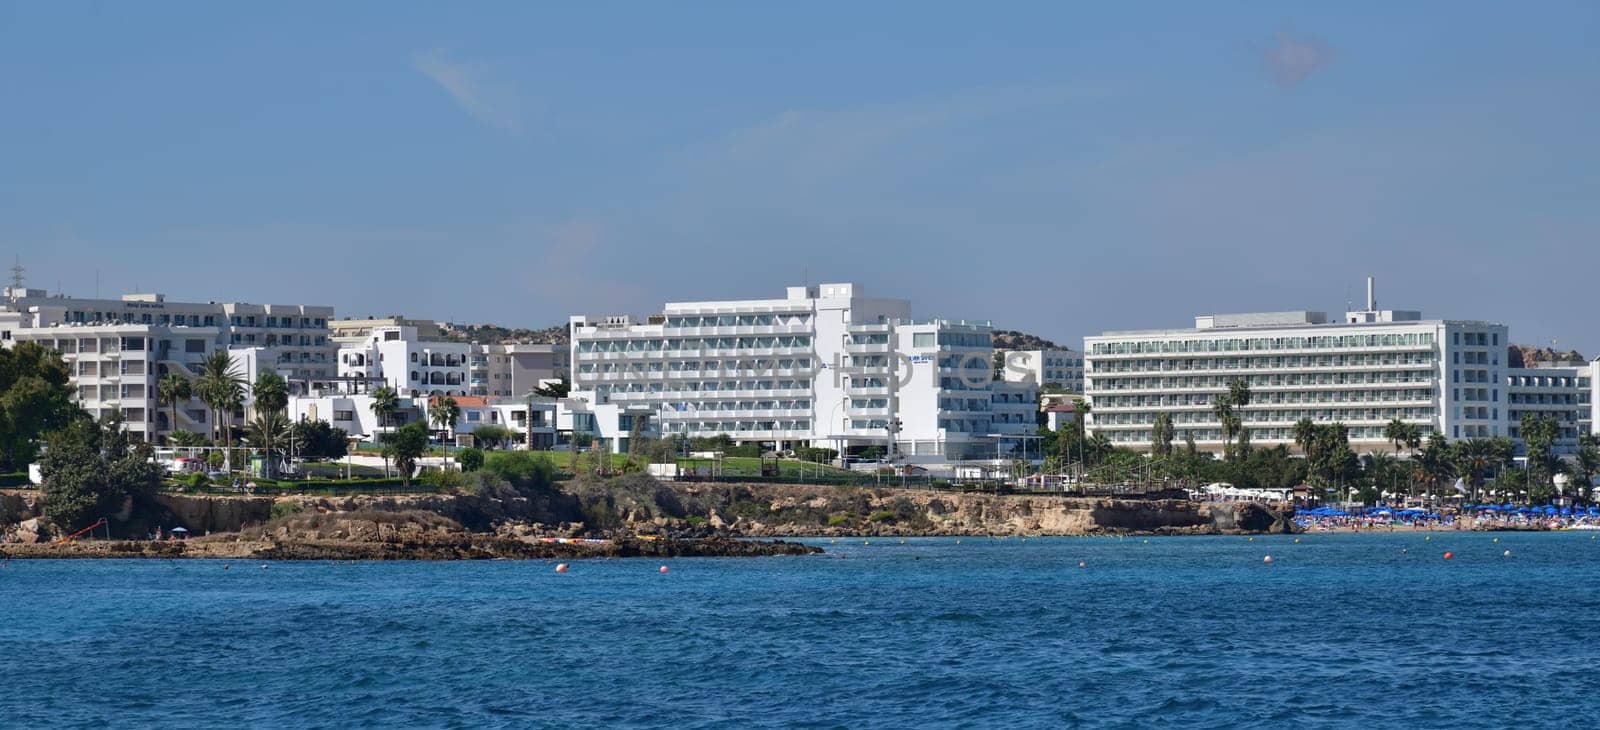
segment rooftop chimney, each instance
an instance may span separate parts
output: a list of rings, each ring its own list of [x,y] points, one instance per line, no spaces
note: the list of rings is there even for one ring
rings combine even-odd
[[[1368,276],[1366,280],[1367,290],[1367,298],[1366,311],[1376,311],[1376,304],[1374,286],[1374,277]]]

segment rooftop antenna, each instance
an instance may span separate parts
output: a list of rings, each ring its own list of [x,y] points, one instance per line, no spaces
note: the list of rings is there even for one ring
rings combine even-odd
[[[18,297],[22,295],[21,291],[25,281],[24,277],[25,271],[24,267],[20,264],[20,254],[16,254],[14,265],[11,268],[11,280],[12,284],[9,293],[9,299],[12,304],[16,303]]]

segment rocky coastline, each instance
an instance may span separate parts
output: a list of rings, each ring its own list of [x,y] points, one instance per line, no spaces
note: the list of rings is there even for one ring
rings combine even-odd
[[[117,538],[60,543],[41,519],[39,492],[23,490],[0,491],[0,557],[193,557],[239,559],[554,559],[563,558],[797,555],[819,551],[816,547],[777,539],[801,537],[1032,536],[1282,534],[1295,532],[1290,511],[1259,504],[970,493],[764,484],[668,484],[638,478],[597,485],[563,485],[548,495],[482,494],[357,495],[344,497],[159,495],[152,519],[125,518]],[[182,526],[190,532],[187,541],[137,539],[154,530]]]

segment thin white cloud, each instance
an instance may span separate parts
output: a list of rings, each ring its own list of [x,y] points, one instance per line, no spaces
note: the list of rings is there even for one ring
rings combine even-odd
[[[511,86],[495,83],[488,78],[485,68],[480,64],[463,63],[450,59],[443,48],[436,48],[413,58],[413,67],[443,88],[468,114],[488,126],[511,132],[520,132],[522,126],[515,89]]]
[[[1301,84],[1313,73],[1331,63],[1335,56],[1334,50],[1328,44],[1313,36],[1298,37],[1287,31],[1279,31],[1275,36],[1272,44],[1260,50],[1262,61],[1278,85],[1285,88],[1292,88]]]

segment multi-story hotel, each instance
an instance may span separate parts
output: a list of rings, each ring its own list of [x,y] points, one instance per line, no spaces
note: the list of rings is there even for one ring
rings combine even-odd
[[[1222,429],[1212,406],[1237,378],[1249,384],[1252,395],[1249,405],[1235,411],[1256,445],[1293,444],[1293,425],[1304,417],[1318,423],[1340,422],[1348,426],[1352,448],[1360,452],[1394,449],[1384,438],[1384,427],[1394,418],[1452,438],[1508,436],[1507,326],[1483,321],[1423,320],[1418,311],[1377,310],[1369,285],[1368,308],[1348,313],[1343,321],[1332,322],[1320,311],[1199,316],[1192,329],[1110,332],[1085,339],[1086,393],[1092,409],[1086,420],[1087,427],[1122,447],[1145,448],[1151,444],[1153,423],[1161,412],[1172,415],[1178,442],[1191,435],[1201,449],[1214,452],[1222,450]]]
[[[626,316],[572,318],[573,397],[595,405],[626,404],[656,414],[662,433],[695,436],[726,435],[741,443],[764,443],[781,450],[802,443],[846,449],[879,445],[912,461],[935,462],[1008,456],[1033,429],[1034,385],[995,383],[992,379],[992,329],[989,324],[944,320],[912,321],[909,301],[865,297],[859,285],[845,283],[788,288],[783,299],[672,303],[643,323]]]
[[[178,406],[175,424],[170,405],[159,402],[156,383],[169,372],[196,376],[205,357],[216,351],[249,352],[252,361],[286,376],[295,386],[334,375],[333,343],[328,336],[327,322],[334,312],[331,307],[234,303],[171,303],[161,294],[132,294],[118,300],[86,299],[52,296],[41,290],[10,288],[5,292],[8,305],[0,319],[6,342],[36,341],[61,353],[68,363],[80,405],[97,417],[120,411],[131,434],[146,441],[178,429],[204,433],[210,430],[206,406],[194,399]]]
[[[1022,350],[1002,351],[1000,365],[1003,379],[1012,382],[1031,382],[1042,387],[1054,386],[1070,393],[1083,393],[1083,354],[1069,349],[1051,350]]]
[[[1519,456],[1521,452],[1520,422],[1524,414],[1530,413],[1555,420],[1557,425],[1557,438],[1553,450],[1557,456],[1571,456],[1577,452],[1580,435],[1591,434],[1594,423],[1595,370],[1600,364],[1594,363],[1537,363],[1525,368],[1507,369],[1507,419],[1508,435],[1519,441]]]

